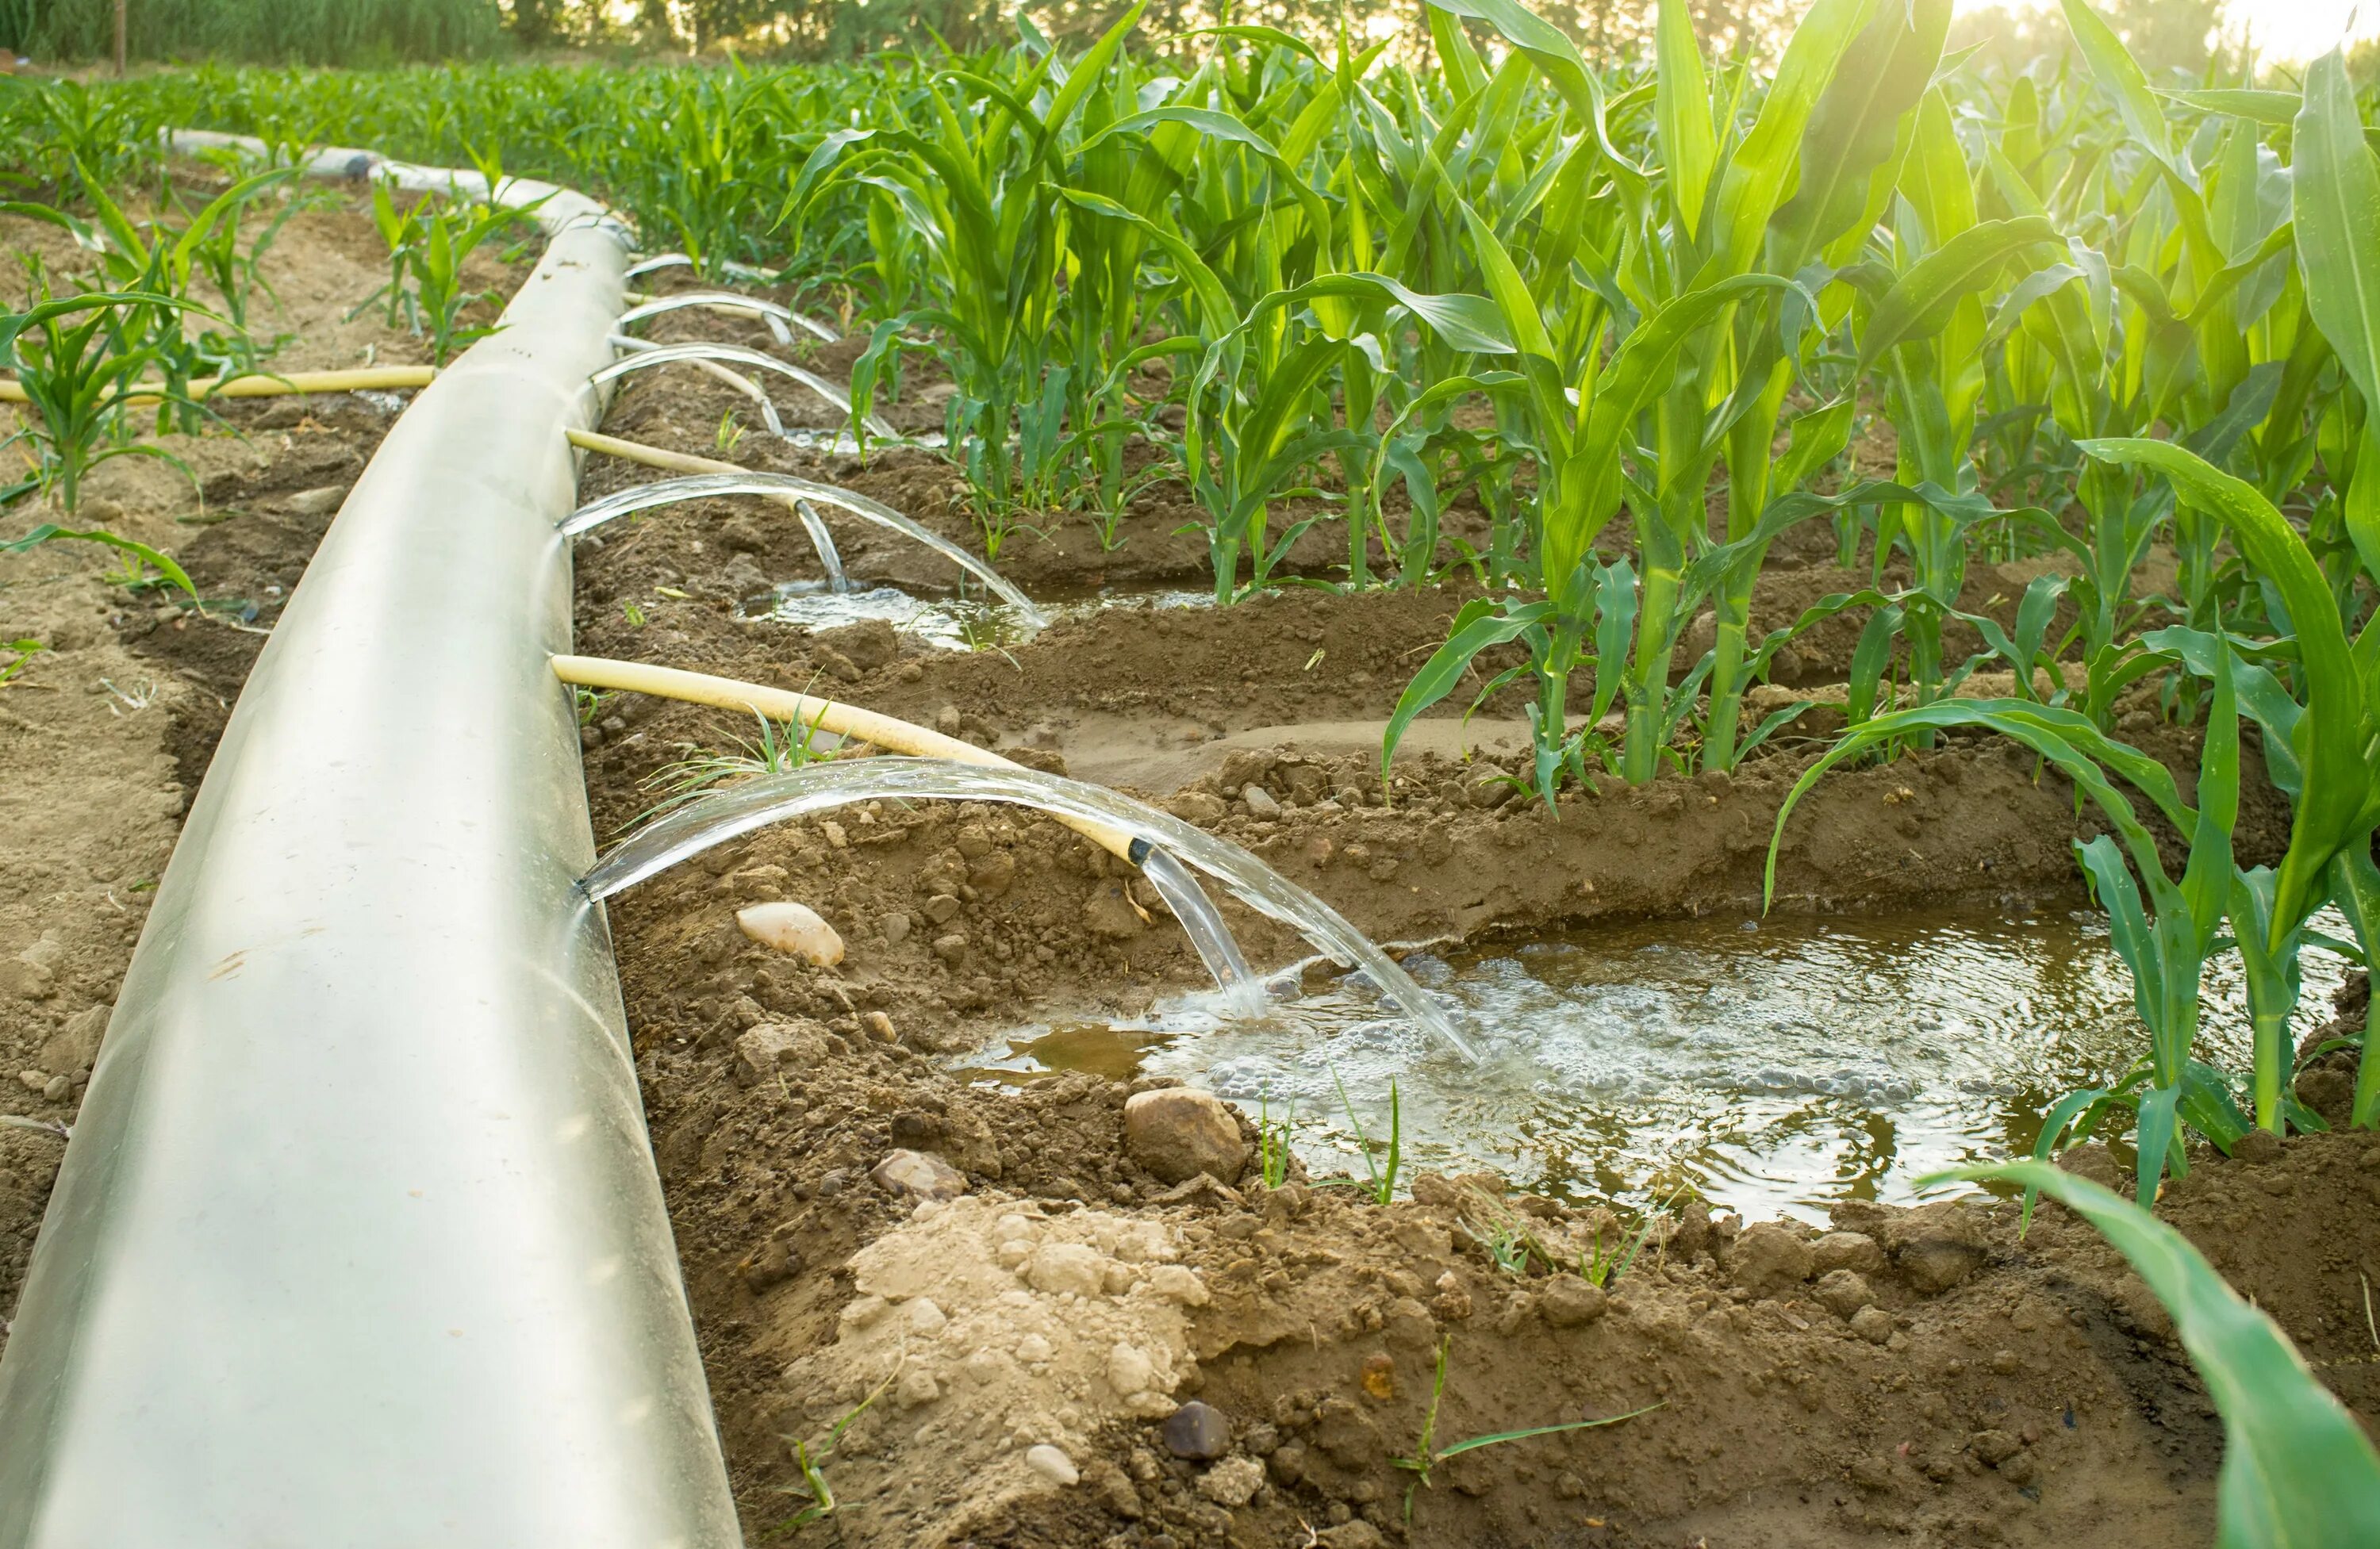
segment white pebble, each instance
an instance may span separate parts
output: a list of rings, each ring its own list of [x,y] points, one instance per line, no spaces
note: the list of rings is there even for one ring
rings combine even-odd
[[[797,902],[780,901],[752,904],[737,912],[737,925],[748,938],[773,950],[801,958],[818,966],[832,966],[843,961],[844,947],[840,936],[813,909]]]
[[[1062,1486],[1072,1486],[1079,1482],[1079,1473],[1066,1453],[1054,1446],[1040,1444],[1029,1447],[1025,1456],[1026,1464],[1037,1472]]]

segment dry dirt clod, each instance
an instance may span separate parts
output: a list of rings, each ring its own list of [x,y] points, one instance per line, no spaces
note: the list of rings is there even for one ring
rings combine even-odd
[[[888,1154],[869,1173],[870,1179],[888,1192],[929,1200],[947,1200],[966,1192],[968,1186],[965,1177],[937,1156],[910,1150],[895,1150]]]
[[[841,963],[844,950],[841,938],[828,923],[808,906],[785,900],[753,904],[736,912],[737,926],[754,941],[822,967]]]
[[[1209,1460],[1222,1457],[1231,1447],[1231,1435],[1228,1419],[1215,1408],[1195,1399],[1183,1405],[1164,1422],[1161,1434],[1165,1446],[1173,1456],[1193,1460]]]
[[[1812,1273],[1822,1279],[1837,1270],[1850,1270],[1864,1276],[1879,1275],[1886,1267],[1886,1259],[1882,1250],[1873,1238],[1856,1231],[1837,1231],[1825,1234],[1811,1244]]]
[[[1849,1321],[1852,1332],[1870,1344],[1883,1345],[1891,1339],[1894,1332],[1893,1321],[1889,1313],[1879,1308],[1870,1306],[1854,1313]]]
[[[1861,1309],[1873,1304],[1874,1295],[1866,1278],[1854,1269],[1840,1268],[1828,1272],[1818,1280],[1814,1291],[1816,1300],[1839,1316],[1847,1319],[1853,1317]]]
[[[1732,1281],[1758,1297],[1784,1296],[1808,1277],[1814,1265],[1811,1247],[1785,1227],[1765,1221],[1745,1228],[1737,1238],[1728,1255],[1728,1267]]]
[[[1237,1121],[1222,1102],[1208,1093],[1192,1088],[1173,1088],[1137,1094],[1126,1100],[1123,1118],[1125,1146],[1135,1161],[1165,1182],[1177,1183],[1207,1174],[1228,1185],[1236,1182],[1246,1163],[1247,1149]]]
[[[1952,1201],[1919,1206],[1894,1219],[1888,1240],[1901,1272],[1915,1290],[1931,1295],[1952,1289],[1984,1265],[1989,1254],[1988,1240],[1981,1216],[1961,1202]]]
[[[1609,1301],[1602,1289],[1575,1275],[1561,1274],[1549,1277],[1537,1296],[1537,1303],[1548,1324],[1559,1329],[1582,1326],[1604,1316]]]
[[[1198,1481],[1197,1489],[1208,1498],[1227,1508],[1245,1507],[1265,1482],[1264,1466],[1253,1458],[1234,1456],[1218,1462]]]

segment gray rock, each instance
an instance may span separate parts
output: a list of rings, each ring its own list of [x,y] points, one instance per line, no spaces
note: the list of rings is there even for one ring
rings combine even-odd
[[[911,928],[911,923],[907,914],[902,912],[890,912],[882,916],[880,923],[880,930],[888,943],[896,945],[907,938]]]
[[[1243,790],[1241,799],[1246,803],[1252,817],[1266,821],[1278,820],[1283,812],[1280,803],[1261,785],[1251,783]]]
[[[1165,1182],[1179,1183],[1207,1173],[1227,1185],[1236,1182],[1245,1166],[1248,1151],[1237,1122],[1220,1100],[1210,1094],[1192,1088],[1172,1088],[1137,1094],[1127,1099],[1124,1110],[1124,1135],[1127,1151],[1135,1161]]]
[[[870,1180],[889,1192],[924,1199],[947,1200],[968,1192],[966,1178],[940,1157],[917,1151],[895,1150],[887,1154],[869,1173]]]
[[[1195,1460],[1210,1460],[1226,1455],[1232,1444],[1229,1421],[1219,1410],[1196,1399],[1184,1404],[1164,1422],[1161,1432],[1163,1443],[1173,1456]]]

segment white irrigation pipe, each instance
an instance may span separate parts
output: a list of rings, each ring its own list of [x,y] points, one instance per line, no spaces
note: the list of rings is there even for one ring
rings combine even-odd
[[[0,1549],[246,1549],[282,1544],[361,1549],[720,1549],[741,1543],[657,1177],[603,919],[575,884],[594,859],[573,715],[547,663],[570,645],[569,549],[553,529],[575,503],[577,457],[563,436],[601,407],[585,381],[606,362],[627,258],[617,223],[577,193],[508,181],[501,198],[535,200],[552,242],[492,336],[473,346],[400,417],[334,523],[246,684],[154,899],[52,1195],[0,1371]],[[476,177],[331,151],[312,168],[472,192]]]

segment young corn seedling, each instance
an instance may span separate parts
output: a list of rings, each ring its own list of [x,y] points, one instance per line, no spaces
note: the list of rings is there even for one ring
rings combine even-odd
[[[37,451],[37,483],[69,515],[78,508],[83,482],[94,467],[120,456],[150,456],[190,473],[187,464],[158,446],[124,439],[126,411],[135,405],[160,401],[197,408],[180,390],[151,376],[166,359],[154,345],[127,346],[119,322],[127,312],[153,309],[169,314],[197,309],[175,297],[152,292],[107,292],[53,298],[37,267],[31,273],[38,299],[23,313],[0,312],[0,360],[18,381],[32,417],[23,431]]]
[[[1438,1353],[1430,1398],[1416,1446],[1411,1454],[1390,1458],[1391,1465],[1415,1476],[1404,1495],[1403,1519],[1410,1525],[1415,1499],[1420,1490],[1431,1487],[1431,1471],[1448,1459],[1483,1447],[1537,1437],[1609,1426],[1650,1413],[1663,1406],[1660,1402],[1619,1415],[1567,1422],[1478,1435],[1441,1447],[1435,1444],[1436,1426],[1446,1383],[1451,1337],[1442,1337]]]
[[[1293,1155],[1292,1144],[1294,1119],[1294,1103],[1278,1121],[1270,1119],[1268,1095],[1260,1094],[1260,1112],[1257,1125],[1259,1174],[1268,1188],[1279,1188],[1287,1181]]]
[[[783,1493],[806,1497],[808,1503],[772,1530],[771,1537],[793,1532],[832,1515],[838,1507],[824,1469],[850,1427],[860,1419],[892,1385],[904,1362],[896,1361],[891,1373],[857,1405],[836,1420],[825,1437],[814,1446],[806,1438],[787,1438],[802,1478],[800,1484],[783,1487]]]

